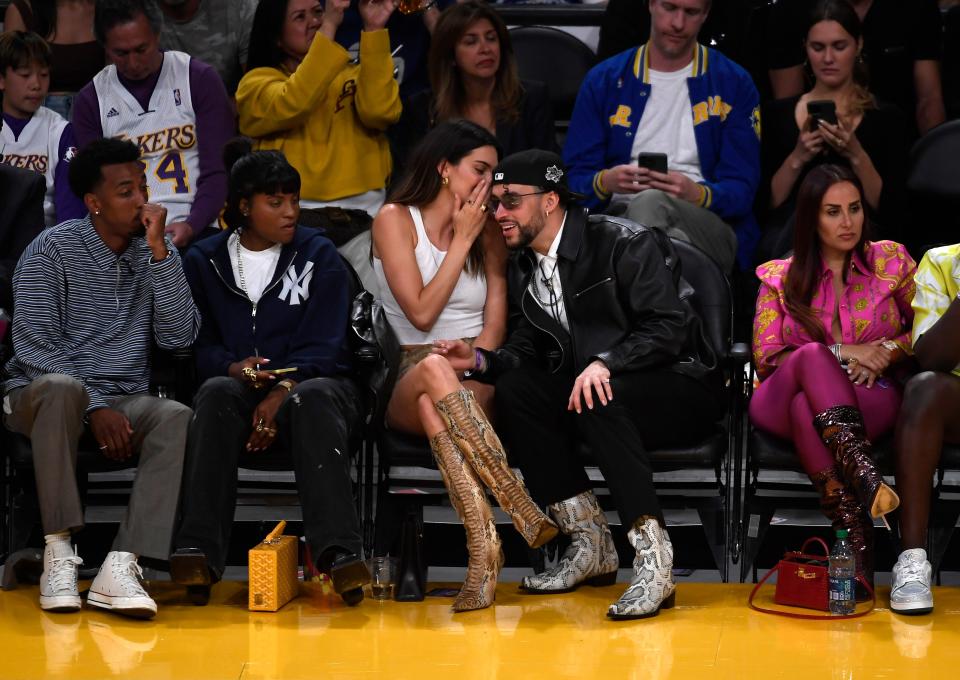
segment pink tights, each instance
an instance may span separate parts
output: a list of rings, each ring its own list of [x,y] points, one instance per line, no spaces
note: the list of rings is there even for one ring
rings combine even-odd
[[[792,440],[804,469],[810,476],[835,464],[813,425],[813,416],[834,406],[851,405],[858,407],[863,415],[868,437],[872,440],[890,430],[895,424],[901,401],[901,387],[889,379],[881,378],[871,388],[853,384],[828,347],[820,343],[808,343],[795,350],[754,392],[749,407],[750,418],[756,427],[782,438]]]

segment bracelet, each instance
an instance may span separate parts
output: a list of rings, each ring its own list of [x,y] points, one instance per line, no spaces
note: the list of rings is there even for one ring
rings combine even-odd
[[[841,343],[837,343],[831,346],[831,350],[838,362],[842,364],[843,362],[840,351],[841,351]]]
[[[483,355],[479,349],[475,349],[475,363],[474,372],[479,372],[481,368],[483,361]]]

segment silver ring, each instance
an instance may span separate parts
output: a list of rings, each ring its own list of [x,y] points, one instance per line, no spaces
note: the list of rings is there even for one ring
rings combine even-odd
[[[107,445],[103,445],[98,448],[101,450],[105,450],[109,448]]]
[[[608,377],[607,379],[603,379],[603,382],[606,383],[610,383],[611,381]]]

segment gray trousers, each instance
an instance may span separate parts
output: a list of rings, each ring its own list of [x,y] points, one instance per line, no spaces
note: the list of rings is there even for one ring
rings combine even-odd
[[[177,402],[144,394],[116,397],[109,406],[127,417],[134,432],[132,436],[137,455],[129,460],[137,469],[132,491],[125,515],[111,549],[163,560],[168,559],[178,504],[187,430],[192,413],[191,409]],[[84,417],[89,401],[85,388],[74,378],[60,374],[47,374],[35,380],[28,386],[11,391],[8,396],[12,413],[5,416],[7,428],[30,437],[43,529],[45,534],[78,529],[84,527],[84,516],[76,476],[78,442],[84,430]]]
[[[736,234],[733,229],[718,216],[711,211],[656,189],[648,189],[639,193],[628,203],[625,217],[640,224],[665,231],[668,236],[691,243],[709,255],[720,265],[724,272],[732,272],[735,261],[737,248]]]

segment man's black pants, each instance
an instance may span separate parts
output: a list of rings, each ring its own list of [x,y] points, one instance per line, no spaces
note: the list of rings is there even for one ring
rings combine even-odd
[[[243,453],[252,429],[253,412],[266,393],[253,390],[230,377],[216,377],[206,381],[198,391],[188,436],[182,495],[182,520],[174,542],[175,548],[198,547],[207,555],[209,567],[221,575],[225,565],[236,500],[237,468],[242,456],[253,464],[259,456],[268,467],[278,448],[289,452],[295,471],[307,543],[315,561],[328,549],[358,554],[362,552],[360,525],[353,497],[350,473],[350,439],[361,421],[359,392],[353,382],[345,378],[314,378],[297,384],[282,403],[276,415],[277,442],[264,452]]]
[[[576,375],[563,371],[553,374],[533,365],[525,365],[506,373],[497,380],[495,393],[498,430],[509,450],[511,462],[521,469],[525,482],[534,499],[543,506],[570,498],[593,488],[584,470],[584,461],[577,451],[580,444],[586,444],[594,456],[609,488],[624,527],[631,527],[640,516],[662,517],[654,486],[648,449],[694,443],[713,431],[723,408],[716,391],[695,379],[667,370],[621,374],[611,377],[613,399],[604,407],[594,393],[594,408],[590,411],[584,404],[581,415],[566,409]]]

